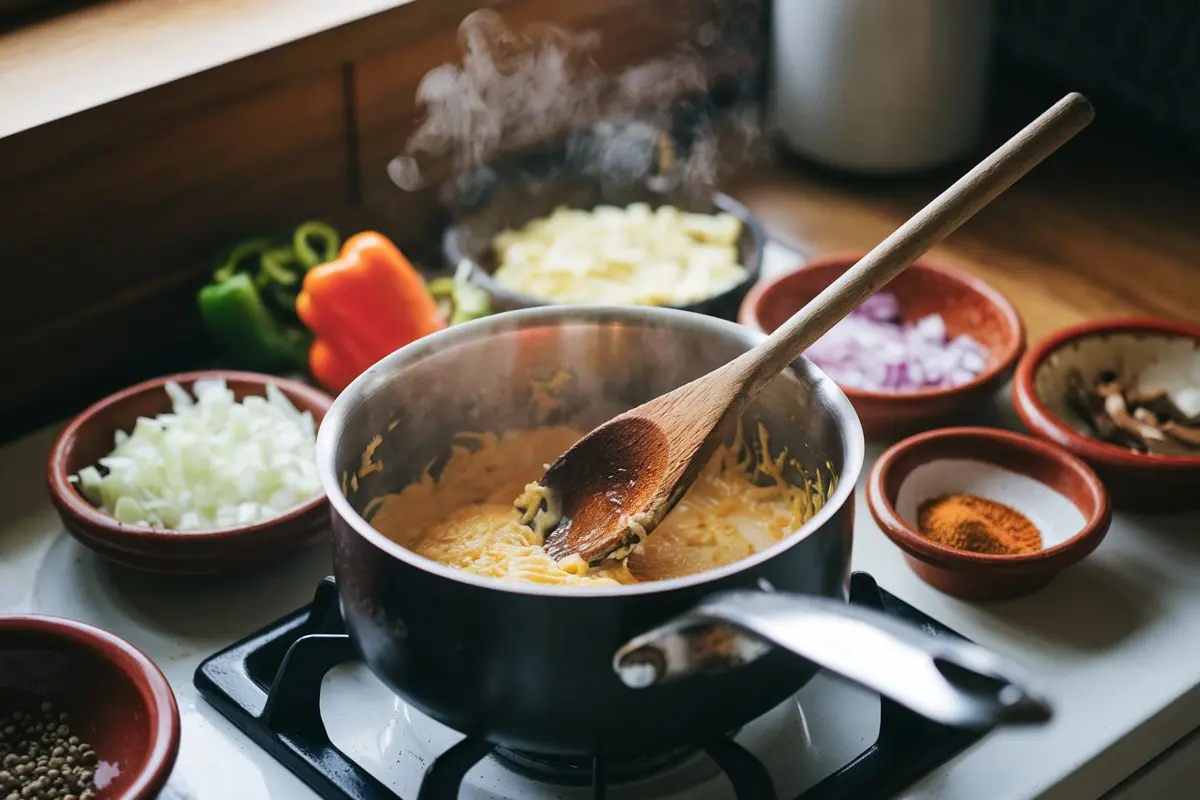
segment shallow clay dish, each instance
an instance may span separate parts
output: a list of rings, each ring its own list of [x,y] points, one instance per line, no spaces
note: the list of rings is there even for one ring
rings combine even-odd
[[[300,411],[310,410],[319,424],[333,400],[322,392],[299,382],[256,373],[225,371],[181,373],[144,382],[107,397],[82,412],[62,431],[51,450],[46,471],[50,495],[68,531],[85,546],[112,560],[139,569],[170,573],[209,574],[254,566],[280,557],[329,535],[329,510],[323,493],[276,519],[236,528],[207,531],[175,532],[123,523],[93,507],[67,478],[85,466],[92,465],[113,449],[115,430],[130,431],[138,417],[170,412],[171,402],[163,386],[173,380],[190,392],[196,379],[224,378],[239,401],[249,395],[264,395],[268,381],[275,383]]]
[[[1023,324],[1014,307],[1002,294],[974,276],[924,260],[917,260],[882,290],[896,295],[904,322],[909,323],[936,312],[944,318],[949,336],[968,333],[989,351],[985,369],[972,381],[957,387],[909,392],[876,392],[841,386],[859,416],[868,440],[888,440],[946,423],[947,419],[996,393],[1010,377],[1026,343]],[[819,257],[791,272],[753,287],[742,303],[738,322],[758,331],[771,333],[854,264],[864,253],[844,253]]]
[[[1098,477],[1086,464],[1060,448],[1029,436],[987,428],[948,428],[912,436],[892,446],[877,461],[868,478],[867,499],[871,514],[884,533],[904,552],[909,565],[920,578],[947,594],[974,600],[1005,599],[1029,593],[1049,583],[1056,574],[1090,554],[1106,535],[1111,518],[1108,496]],[[917,508],[926,500],[956,492],[983,497],[1011,507],[1026,516],[1042,533],[1043,551],[1016,555],[975,554],[942,545],[919,533],[916,527]]]
[[[1149,319],[1126,319],[1085,323],[1055,333],[1032,349],[1019,364],[1013,386],[1013,403],[1024,424],[1037,435],[1061,445],[1089,463],[1103,479],[1118,509],[1168,512],[1200,509],[1200,455],[1163,455],[1138,453],[1091,438],[1086,424],[1067,407],[1065,400],[1066,375],[1075,368],[1089,384],[1098,373],[1119,368],[1135,375],[1152,366],[1163,370],[1181,384],[1190,382],[1200,389],[1200,326]]]
[[[171,773],[180,745],[180,721],[175,698],[166,678],[152,661],[126,641],[94,627],[66,619],[33,615],[0,616],[0,711],[36,709],[43,700],[52,703],[55,711],[68,713],[72,733],[91,746],[107,767],[97,772],[98,778],[117,772],[98,794],[106,800],[139,800],[156,797]]]

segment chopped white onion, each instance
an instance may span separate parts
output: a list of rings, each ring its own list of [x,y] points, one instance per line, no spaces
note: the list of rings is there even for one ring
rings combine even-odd
[[[906,326],[901,321],[896,296],[886,293],[878,293],[867,300],[808,349],[806,356],[838,383],[847,387],[870,391],[902,392],[958,386],[973,380],[987,365],[987,350],[970,336],[963,334],[948,340],[946,324],[940,315],[932,314]]]
[[[310,412],[299,412],[275,384],[267,384],[265,397],[251,395],[238,403],[224,380],[197,380],[193,387],[195,398],[179,385],[169,381],[165,387],[172,403],[172,412],[138,419],[132,432],[116,431],[113,451],[71,478],[89,502],[123,522],[181,531],[239,527],[274,518],[317,495],[321,490],[315,467],[315,424]]]

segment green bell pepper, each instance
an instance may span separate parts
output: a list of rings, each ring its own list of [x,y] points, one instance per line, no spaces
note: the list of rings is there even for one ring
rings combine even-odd
[[[223,281],[206,286],[198,293],[199,309],[205,325],[218,346],[243,368],[270,373],[306,369],[311,336],[302,328],[281,325],[270,313],[251,277],[241,271]]]
[[[306,273],[311,267],[336,259],[340,245],[339,235],[332,227],[318,220],[302,223],[287,237],[259,237],[240,242],[228,250],[213,275],[213,282],[200,291],[198,301],[202,319],[212,338],[231,364],[247,369],[266,372],[284,372],[306,369],[312,337],[296,315],[295,306]]]

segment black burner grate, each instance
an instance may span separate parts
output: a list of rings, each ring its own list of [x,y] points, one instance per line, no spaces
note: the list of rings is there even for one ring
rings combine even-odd
[[[343,754],[330,741],[320,715],[321,684],[326,673],[335,666],[360,658],[342,625],[335,584],[327,578],[318,587],[313,603],[205,660],[196,671],[195,684],[203,696],[240,729],[326,800],[401,800],[398,795]],[[828,800],[850,797],[866,800],[891,797],[978,739],[982,731],[942,727],[886,699],[882,700],[878,740],[850,762],[795,800]],[[427,769],[416,800],[456,800],[463,778],[482,759],[499,749],[489,742],[467,737],[438,757]],[[739,800],[760,800],[776,797],[769,774],[760,761],[728,736],[699,746],[728,777]],[[878,587],[866,573],[854,573],[851,585],[851,602],[878,608],[897,618],[947,634],[957,634]],[[623,781],[625,764],[607,764],[596,758],[589,769],[594,799],[603,800],[608,784]],[[496,756],[536,775],[541,765],[527,762],[531,757],[503,751]]]
[[[546,755],[497,746],[491,753],[502,766],[524,777],[565,786],[584,786],[594,784],[597,765],[595,758]],[[658,773],[681,763],[697,753],[697,747],[681,747],[663,752],[603,762],[603,776],[606,783],[626,783]]]

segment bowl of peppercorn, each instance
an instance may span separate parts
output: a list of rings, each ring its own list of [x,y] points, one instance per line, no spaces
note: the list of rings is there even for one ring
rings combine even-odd
[[[179,717],[174,695],[165,677],[150,659],[126,641],[97,628],[72,620],[36,615],[0,616],[0,798],[74,800],[137,800],[156,797],[171,772],[179,748]]]
[[[902,550],[911,569],[928,584],[949,595],[972,600],[1001,600],[1027,594],[1047,585],[1056,575],[1094,551],[1107,533],[1111,519],[1110,500],[1103,484],[1089,466],[1059,446],[1025,435],[995,429],[966,427],[941,429],[913,436],[890,447],[876,462],[867,480],[867,500],[870,513],[885,535]]]

